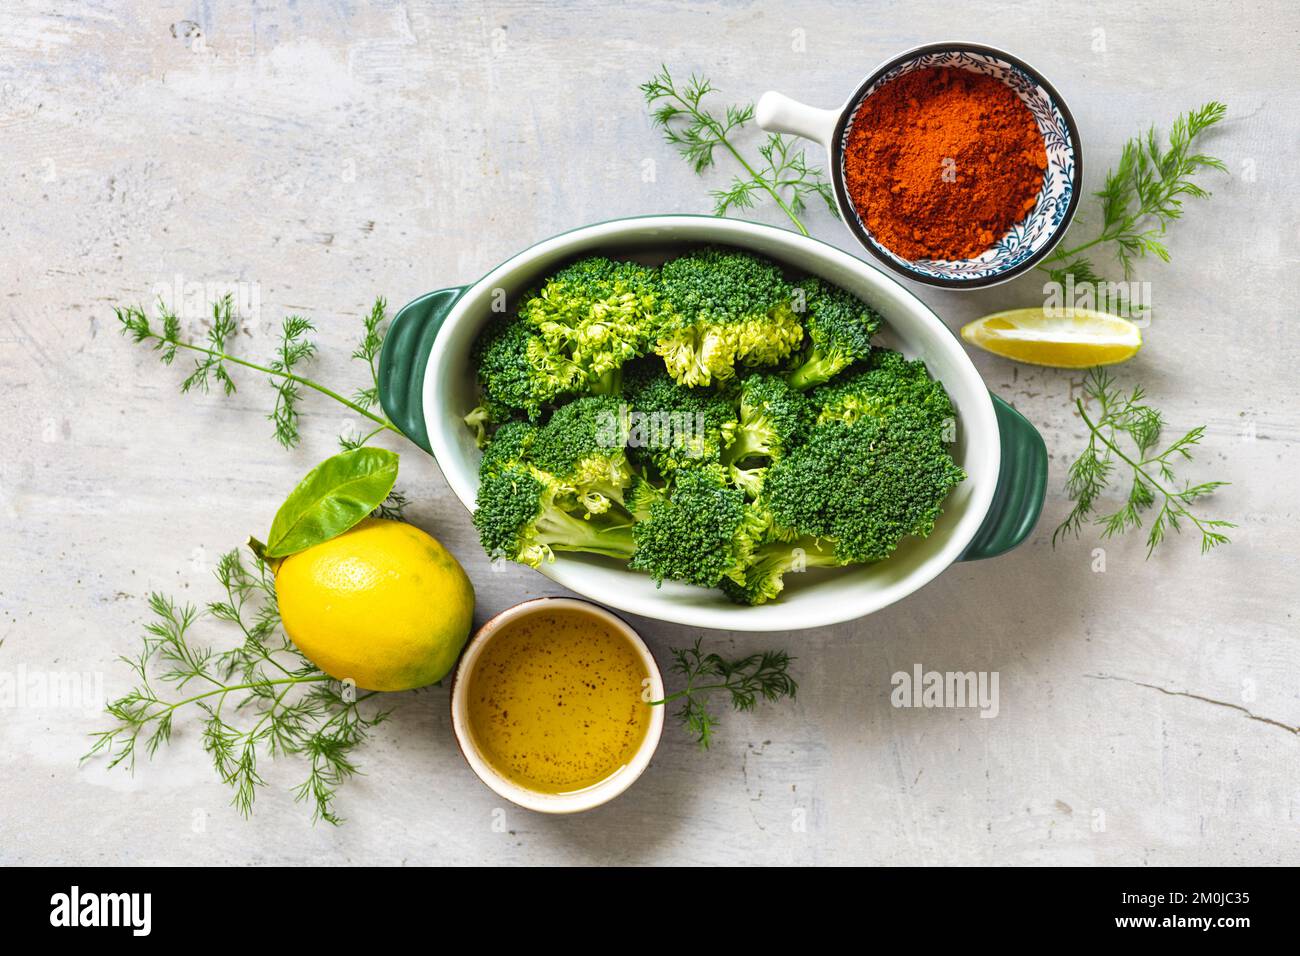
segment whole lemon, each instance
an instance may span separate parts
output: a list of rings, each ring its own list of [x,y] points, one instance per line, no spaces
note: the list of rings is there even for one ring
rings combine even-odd
[[[435,538],[406,523],[368,517],[345,533],[284,559],[275,573],[277,596],[283,627],[300,651],[324,672],[338,679],[352,679],[359,688],[380,691],[408,690],[438,681],[452,669],[470,632],[474,605],[474,592],[464,569]]]

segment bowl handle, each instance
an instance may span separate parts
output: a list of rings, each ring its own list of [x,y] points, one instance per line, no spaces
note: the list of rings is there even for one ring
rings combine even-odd
[[[838,111],[811,107],[775,91],[768,91],[758,100],[755,110],[755,119],[761,128],[770,132],[794,134],[821,144],[829,149],[840,115]]]
[[[388,419],[416,444],[431,454],[427,428],[423,412],[423,389],[428,360],[436,335],[447,315],[466,287],[451,287],[428,293],[408,303],[393,318],[386,333],[380,357],[378,375],[380,405]]]
[[[1032,424],[998,396],[991,395],[999,427],[1001,450],[1001,467],[998,481],[989,511],[983,523],[959,560],[973,560],[994,557],[1013,549],[1025,540],[1036,525],[1044,503],[1047,475],[1047,455],[1044,441]]]

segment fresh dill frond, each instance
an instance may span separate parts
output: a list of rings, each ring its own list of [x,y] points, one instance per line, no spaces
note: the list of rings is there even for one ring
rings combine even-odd
[[[685,678],[687,687],[651,704],[663,705],[679,699],[683,702],[675,714],[703,750],[710,747],[719,719],[707,706],[708,695],[720,691],[728,692],[733,710],[751,711],[759,699],[775,701],[785,697],[795,698],[798,683],[789,675],[789,666],[793,659],[785,651],[766,651],[729,662],[716,653],[703,653],[701,639],[697,639],[693,647],[671,649],[674,661],[672,670]]]
[[[307,338],[308,333],[313,332],[315,328],[309,320],[297,315],[285,316],[282,322],[281,338],[276,355],[270,365],[273,372],[278,373],[269,380],[276,393],[275,404],[269,418],[274,423],[276,440],[287,449],[294,447],[300,441],[298,404],[300,396],[298,380],[292,376],[294,366],[310,357],[316,352],[315,343]]]
[[[306,761],[306,777],[294,789],[295,799],[311,805],[313,821],[342,822],[335,809],[338,785],[359,772],[355,755],[372,730],[387,718],[388,712],[361,707],[376,692],[359,692],[321,672],[296,649],[281,628],[275,601],[274,577],[269,567],[254,554],[251,569],[236,550],[221,555],[215,575],[226,596],[206,606],[206,617],[237,626],[240,638],[238,645],[220,653],[195,641],[191,633],[203,614],[191,604],[179,605],[159,592],[149,595],[150,619],[137,657],[121,659],[134,671],[136,686],[105,706],[113,725],[92,735],[92,746],[82,760],[104,756],[110,768],[121,765],[133,771],[140,749],[150,758],[171,739],[175,723],[192,706],[202,724],[201,741],[219,778],[232,789],[232,803],[244,817],[252,812],[258,791],[267,784],[259,768],[262,757],[296,757]]]
[[[1080,536],[1085,522],[1101,526],[1103,539],[1143,527],[1143,516],[1153,507],[1157,508],[1146,537],[1148,559],[1170,530],[1181,534],[1184,521],[1200,532],[1202,554],[1230,540],[1222,530],[1236,526],[1226,521],[1200,517],[1192,511],[1193,504],[1229,482],[1178,483],[1173,467],[1179,462],[1192,460],[1192,451],[1203,439],[1206,427],[1198,425],[1162,449],[1159,442],[1165,423],[1162,413],[1145,403],[1145,393],[1140,386],[1124,394],[1104,368],[1093,368],[1084,381],[1084,398],[1076,399],[1076,409],[1089,431],[1087,445],[1068,470],[1066,491],[1075,505],[1053,535],[1053,544],[1066,535]],[[1128,486],[1123,504],[1112,512],[1098,513],[1099,501],[1122,471]],[[1087,402],[1096,404],[1095,419],[1089,414]]]
[[[210,381],[215,380],[223,389],[226,395],[232,395],[237,389],[226,367],[226,341],[236,332],[236,324],[232,315],[233,303],[232,295],[227,294],[213,304],[213,321],[206,335],[208,346],[196,360],[194,370],[183,382],[180,389],[184,393],[196,388],[206,393],[210,390]],[[173,316],[161,310],[165,329],[170,321],[175,329],[179,330],[179,321]],[[170,343],[173,351],[178,342],[173,338]]]
[[[1077,285],[1102,283],[1101,272],[1082,252],[1109,243],[1126,279],[1130,278],[1135,260],[1149,254],[1169,262],[1170,254],[1163,240],[1171,223],[1182,217],[1184,197],[1207,198],[1210,194],[1193,178],[1207,170],[1227,171],[1222,160],[1193,151],[1197,137],[1223,119],[1227,106],[1214,100],[1177,118],[1170,128],[1167,145],[1161,145],[1154,125],[1143,135],[1132,138],[1124,145],[1118,166],[1107,173],[1104,188],[1095,195],[1101,199],[1101,233],[1093,240],[1071,248],[1059,247],[1037,267],[1062,285],[1070,274]]]
[[[382,503],[372,512],[372,516],[378,518],[406,522],[405,511],[409,504],[409,500],[406,495],[399,490],[393,489]]]
[[[808,165],[804,149],[794,150],[792,143],[779,134],[770,134],[766,142],[757,148],[763,163],[751,163],[740,152],[733,139],[754,117],[754,104],[729,105],[719,114],[705,105],[703,100],[716,90],[707,79],[693,75],[679,88],[665,65],[661,71],[640,87],[650,111],[652,121],[698,175],[714,166],[718,149],[730,154],[743,170],[726,189],[712,192],[716,215],[723,216],[733,209],[750,209],[764,192],[782,209],[802,234],[809,235],[798,215],[805,210],[808,197],[819,196],[834,216],[838,214],[830,184],[822,178],[822,169]]]
[[[369,368],[371,385],[357,390],[354,394],[354,400],[364,408],[372,408],[378,401],[378,359],[382,349],[384,335],[380,328],[386,313],[386,300],[382,297],[377,297],[369,314],[363,317],[363,336],[358,346],[352,354],[352,358],[365,362]]]
[[[195,368],[181,385],[181,391],[209,391],[215,381],[228,396],[237,390],[227,366],[238,366],[268,375],[277,397],[269,419],[273,422],[275,439],[287,449],[299,443],[299,404],[303,387],[325,395],[370,421],[375,426],[368,436],[351,445],[340,439],[345,449],[359,446],[381,431],[402,432],[385,417],[371,410],[377,399],[377,356],[383,340],[376,330],[383,313],[383,299],[378,299],[371,316],[366,319],[366,335],[359,352],[364,352],[371,369],[371,387],[363,391],[364,405],[301,374],[297,368],[317,351],[314,343],[307,337],[315,328],[302,316],[290,315],[283,320],[275,356],[265,365],[232,355],[228,344],[237,327],[233,314],[233,298],[228,294],[213,305],[213,321],[202,343],[181,339],[180,319],[161,300],[158,305],[158,327],[140,307],[116,307],[114,311],[122,334],[136,342],[153,348],[164,365],[171,365],[180,349],[197,354]]]

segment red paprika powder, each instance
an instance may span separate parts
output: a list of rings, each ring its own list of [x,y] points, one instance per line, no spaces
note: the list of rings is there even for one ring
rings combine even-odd
[[[922,68],[897,77],[867,96],[857,108],[844,150],[844,168],[847,190],[860,218],[875,239],[905,259],[968,259],[982,254],[1034,208],[1047,164],[1044,142],[1032,113],[1014,92],[996,78],[953,68]]]

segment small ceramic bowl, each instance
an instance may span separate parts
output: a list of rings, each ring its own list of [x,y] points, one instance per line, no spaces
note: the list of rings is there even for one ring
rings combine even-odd
[[[602,621],[627,639],[641,659],[649,679],[648,691],[653,701],[665,698],[662,677],[654,657],[640,636],[621,619],[607,610],[589,602],[574,599],[545,597],[524,602],[503,611],[485,623],[468,642],[455,672],[451,696],[452,725],[459,747],[473,771],[496,794],[523,808],[543,813],[568,814],[591,809],[608,802],[626,791],[647,768],[659,742],[664,722],[664,705],[652,707],[645,737],[630,763],[598,784],[577,792],[558,794],[539,792],[521,786],[497,772],[483,756],[470,730],[467,694],[470,676],[486,648],[507,624],[536,613],[566,609],[588,614]]]
[[[812,108],[773,91],[763,94],[756,107],[756,120],[764,130],[797,135],[822,144],[827,150],[831,182],[841,217],[860,243],[887,268],[906,278],[942,288],[971,289],[1002,283],[1028,270],[1048,254],[1068,229],[1080,197],[1082,178],[1082,151],[1077,127],[1061,96],[1037,70],[1010,54],[985,45],[963,42],[943,42],[917,47],[889,59],[868,75],[838,111]],[[899,76],[922,68],[956,68],[997,78],[1011,88],[1029,108],[1044,138],[1048,164],[1035,209],[980,256],[964,260],[910,260],[900,257],[874,238],[860,218],[845,186],[843,149],[859,104],[876,90]]]

